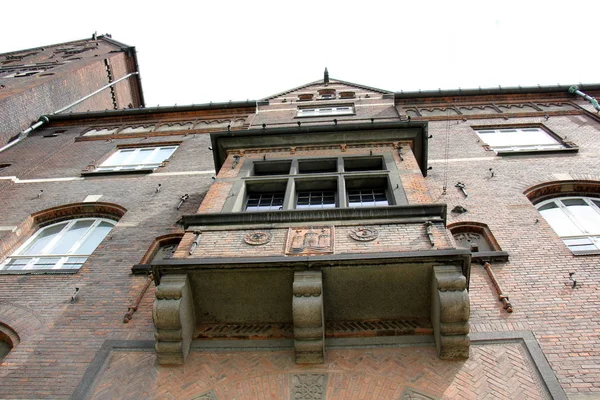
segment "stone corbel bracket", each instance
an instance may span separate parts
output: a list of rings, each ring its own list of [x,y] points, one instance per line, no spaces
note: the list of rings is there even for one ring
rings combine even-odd
[[[466,278],[462,273],[461,268],[457,266],[434,266],[432,281],[432,304],[431,321],[433,326],[436,345],[440,359],[447,360],[454,360],[467,359],[469,355],[470,339],[468,335],[469,329],[470,302],[466,288],[467,284]]]
[[[156,328],[155,336],[156,340],[155,347],[159,364],[164,365],[183,364],[189,352],[195,326],[195,315],[193,299],[188,277],[186,274],[162,276],[160,285],[156,286],[156,297],[153,307],[153,321]]]
[[[295,352],[296,356],[296,363],[301,364],[310,364],[323,363],[325,351],[325,330],[323,300],[323,292],[322,275],[321,271],[301,271],[294,273],[292,310],[293,314]]]

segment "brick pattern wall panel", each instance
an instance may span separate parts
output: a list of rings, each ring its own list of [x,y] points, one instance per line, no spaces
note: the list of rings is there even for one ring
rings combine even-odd
[[[150,352],[136,352],[124,351],[114,352],[91,394],[91,399],[133,399],[141,395],[147,398],[162,398],[168,395],[177,398],[212,398],[225,399],[240,398],[283,399],[292,398],[315,399],[454,399],[458,398],[475,399],[491,398],[509,400],[518,398],[547,399],[540,381],[520,344],[508,343],[499,345],[472,346],[472,357],[465,362],[439,361],[433,348],[340,349],[328,350],[325,365],[299,365],[294,363],[292,351],[222,352],[192,352],[185,368],[161,367],[155,368],[155,355]],[[215,397],[202,397],[208,393]]]
[[[538,117],[485,120],[485,124],[503,125],[541,123],[560,136],[579,145],[579,153],[560,154],[501,156],[482,150],[470,125],[481,125],[481,120],[462,122],[450,125],[451,143],[449,161],[445,163],[443,146],[439,142],[447,133],[447,124],[442,122],[430,123],[429,131],[434,137],[430,142],[430,160],[433,167],[426,180],[433,201],[447,203],[449,211],[459,204],[469,211],[462,214],[448,212],[448,223],[473,221],[487,224],[502,249],[510,253],[509,263],[493,263],[494,272],[503,289],[510,297],[515,312],[508,314],[504,311],[493,286],[483,268],[473,265],[470,290],[471,308],[471,330],[476,332],[532,330],[567,394],[597,393],[600,389],[600,370],[588,366],[600,365],[600,350],[595,333],[600,327],[597,312],[600,302],[593,288],[600,284],[599,255],[574,256],[523,193],[527,189],[540,183],[564,180],[600,180],[597,163],[600,151],[597,139],[599,124],[589,116],[552,116],[547,120]],[[466,185],[467,198],[455,185],[459,180]],[[574,271],[578,285],[574,290],[568,273]],[[446,194],[442,193],[445,172],[448,176]],[[493,168],[494,176],[490,175],[489,168]]]

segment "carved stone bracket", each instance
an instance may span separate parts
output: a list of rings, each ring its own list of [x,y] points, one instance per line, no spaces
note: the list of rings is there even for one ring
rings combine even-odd
[[[294,330],[294,338],[296,357],[296,363],[307,364],[324,363],[324,358],[325,328],[323,306],[323,294],[322,273],[319,271],[302,271],[294,273],[293,292],[293,302],[292,306]]]
[[[156,328],[155,336],[156,340],[155,347],[159,364],[183,364],[189,352],[195,325],[195,318],[194,305],[189,280],[186,274],[162,276],[160,285],[156,287],[156,297],[153,307],[153,321]]]
[[[440,358],[447,360],[467,359],[469,355],[470,340],[468,335],[469,329],[470,302],[466,288],[467,284],[466,278],[462,273],[461,268],[457,266],[435,266],[433,270],[432,287],[432,306],[431,317],[437,350]]]

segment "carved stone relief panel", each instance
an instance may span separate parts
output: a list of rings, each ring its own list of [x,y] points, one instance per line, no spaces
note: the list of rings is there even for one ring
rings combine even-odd
[[[466,248],[473,251],[491,251],[492,249],[488,242],[482,234],[473,232],[462,232],[453,234],[454,238],[456,242],[459,247]]]
[[[329,254],[334,252],[334,227],[330,226],[319,226],[317,227],[305,227],[289,228],[285,254],[288,255],[301,255],[324,254]]]

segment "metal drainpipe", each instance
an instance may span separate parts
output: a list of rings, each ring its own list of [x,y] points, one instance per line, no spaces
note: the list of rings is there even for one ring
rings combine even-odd
[[[569,89],[569,93],[576,94],[582,97],[590,102],[596,110],[600,111],[600,106],[597,100],[594,98],[580,91],[579,91],[577,86],[571,86]]]
[[[139,72],[132,72],[123,77],[108,84],[95,91],[68,105],[48,115],[53,115],[58,114],[84,101],[98,93],[116,84],[117,83],[130,77],[130,76],[139,74]],[[42,115],[36,123],[32,125],[28,128],[21,132],[17,138],[11,142],[0,148],[0,152],[1,152],[13,146],[28,136],[29,133],[43,125],[49,122],[49,118],[45,115]]]

